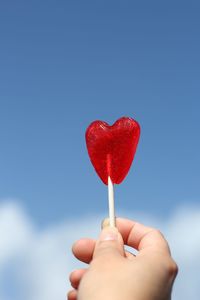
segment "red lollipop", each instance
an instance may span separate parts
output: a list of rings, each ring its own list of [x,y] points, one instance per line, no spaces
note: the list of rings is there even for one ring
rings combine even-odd
[[[113,198],[111,202],[109,200],[109,206],[113,206],[112,213],[110,209],[110,216],[113,215],[112,218],[114,218],[114,206],[113,184],[117,184],[121,183],[128,173],[132,163],[136,150],[139,139],[140,133],[140,127],[138,123],[131,118],[123,117],[119,119],[111,126],[105,122],[101,121],[95,121],[90,124],[86,131],[86,142],[89,156],[92,163],[97,173],[101,179],[109,188],[109,199]]]

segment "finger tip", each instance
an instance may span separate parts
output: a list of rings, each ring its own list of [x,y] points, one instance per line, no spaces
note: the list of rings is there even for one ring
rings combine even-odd
[[[71,251],[72,249],[73,254],[75,254],[78,241],[75,241],[72,246]]]
[[[67,299],[70,300],[76,300],[77,298],[77,291],[76,290],[72,290],[68,292],[67,295]]]
[[[76,258],[79,253],[81,249],[82,250],[85,246],[86,242],[85,243],[85,239],[80,239],[76,241],[75,241],[72,246],[72,252]]]
[[[76,241],[75,241],[73,245],[72,246],[72,252],[74,256],[78,259],[79,259],[80,252],[82,252],[85,247],[84,244],[85,244],[83,240],[81,239]]]
[[[74,271],[70,274],[69,279],[70,282],[72,287],[76,289],[78,287],[78,283],[80,279],[79,270],[76,270]]]

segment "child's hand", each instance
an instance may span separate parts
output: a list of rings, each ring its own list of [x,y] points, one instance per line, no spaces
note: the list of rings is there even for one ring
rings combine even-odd
[[[73,253],[79,260],[89,264],[88,269],[83,269],[77,270],[71,273],[70,278],[71,283],[74,288],[68,295],[68,300],[123,300],[170,300],[172,285],[177,273],[177,266],[171,257],[169,247],[167,242],[159,231],[155,229],[147,227],[141,224],[125,219],[117,218],[117,229],[106,227],[102,230],[100,237],[97,241],[90,239],[82,239],[76,242],[73,247]],[[124,252],[124,244],[138,250],[138,253],[135,257],[132,253]]]

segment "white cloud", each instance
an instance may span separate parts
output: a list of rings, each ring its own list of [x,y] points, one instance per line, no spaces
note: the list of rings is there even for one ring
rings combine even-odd
[[[175,297],[174,298],[175,300],[182,299],[191,299],[195,300],[199,299],[200,291],[200,225],[200,207],[188,207],[190,206],[179,209],[174,216],[170,219],[166,225],[166,235],[169,241],[172,249],[173,255],[179,266],[179,275],[176,282],[174,292]]]
[[[75,218],[59,224],[54,225],[43,230],[36,229],[32,221],[20,206],[13,202],[5,203],[0,205],[0,299],[5,300],[18,299],[23,300],[27,299],[32,300],[56,300],[65,299],[66,292],[70,287],[68,280],[68,274],[75,268],[80,267],[80,263],[75,260],[71,253],[71,245],[77,239],[83,236],[87,236],[96,237],[100,226],[101,216],[93,217],[86,216],[81,220]],[[148,225],[159,227],[165,234],[170,243],[173,255],[179,266],[179,274],[174,288],[173,299],[176,300],[180,299],[184,300],[188,299],[199,300],[200,286],[198,280],[200,276],[200,207],[186,207],[178,210],[168,220],[162,221],[150,216],[142,214],[134,214],[134,218],[141,220]],[[123,212],[124,216],[133,217],[128,213]]]

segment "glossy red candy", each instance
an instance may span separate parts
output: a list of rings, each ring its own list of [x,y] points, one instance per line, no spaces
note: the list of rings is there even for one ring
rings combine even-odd
[[[108,125],[106,122],[100,121],[95,121],[89,125],[86,131],[86,142],[89,156],[92,163],[97,173],[101,179],[105,184],[108,184],[108,177],[109,175],[113,183],[117,184],[121,183],[128,173],[132,163],[136,150],[139,139],[140,133],[140,127],[138,123],[131,118],[126,117],[122,117],[115,122],[112,126]]]

